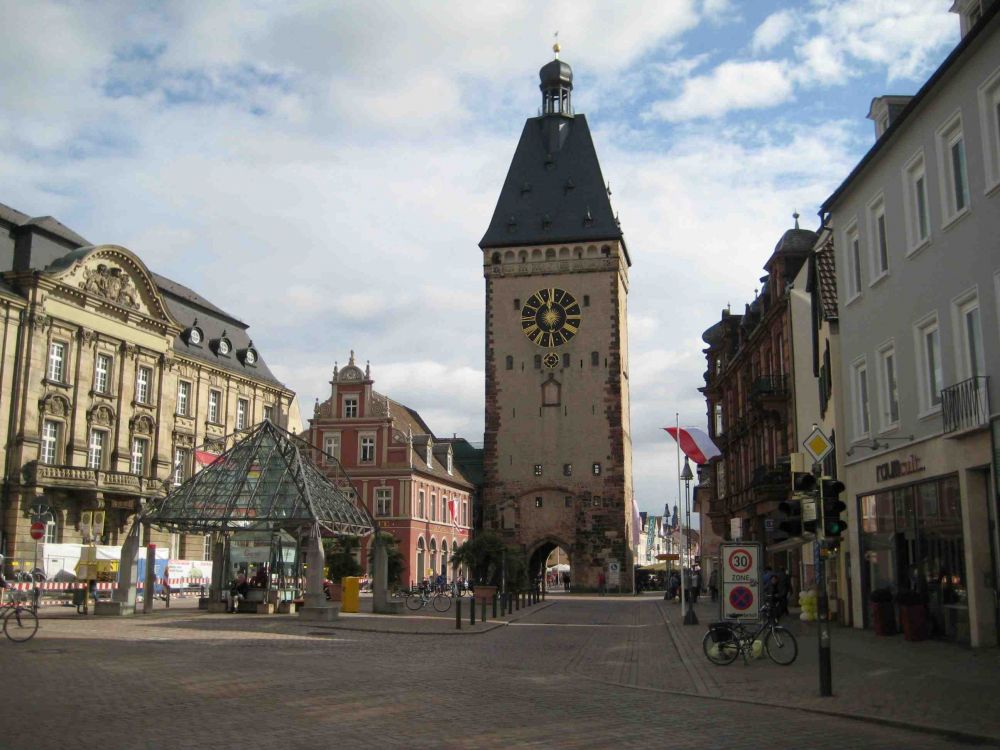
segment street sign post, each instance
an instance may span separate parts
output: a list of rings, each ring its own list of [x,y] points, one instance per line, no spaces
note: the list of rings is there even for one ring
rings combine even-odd
[[[826,585],[825,564],[820,555],[820,550],[825,540],[824,485],[822,478],[822,462],[834,448],[833,444],[821,429],[814,424],[812,431],[802,444],[814,461],[813,474],[819,479],[815,502],[813,509],[816,537],[814,541],[814,568],[816,572],[817,604],[819,684],[821,696],[828,697],[832,695],[831,642],[829,624],[829,605]],[[803,517],[805,520],[805,506],[803,502]]]
[[[721,606],[723,619],[758,620],[761,594],[760,565],[762,551],[760,542],[736,542],[720,544],[720,555],[722,566]]]
[[[833,449],[833,444],[825,434],[819,427],[815,426],[812,431],[802,444],[815,463],[821,463],[824,459]]]
[[[620,587],[620,563],[616,560],[612,560],[608,562],[607,579],[607,588],[616,587]]]
[[[677,561],[680,559],[680,555],[676,553],[660,553],[656,555],[656,560],[667,561]]]
[[[31,524],[30,531],[30,535],[33,540],[38,541],[42,539],[45,533],[45,524],[41,522],[35,522]]]

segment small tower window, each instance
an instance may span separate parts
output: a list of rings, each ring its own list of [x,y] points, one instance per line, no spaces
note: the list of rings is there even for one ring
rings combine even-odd
[[[515,298],[513,301],[513,307],[516,311],[521,309],[521,302],[519,298]]]
[[[543,470],[542,464],[534,464],[533,470],[534,476],[542,476]]]
[[[562,366],[566,368],[570,367],[570,357],[569,353],[563,353]]]
[[[534,369],[541,369],[542,363],[542,359],[541,355],[536,354],[534,357]]]
[[[589,295],[583,295],[583,306],[585,307],[589,307],[590,305],[590,299]]]
[[[505,362],[506,370],[513,370],[513,357],[510,355],[506,355]]]
[[[602,466],[600,462],[594,462],[592,465],[592,473],[596,476],[601,474],[602,470]]]
[[[600,360],[599,352],[593,351],[591,354],[591,366],[595,367],[599,366]]]
[[[543,498],[541,497],[535,497],[535,507],[538,508],[542,508],[543,506]]]
[[[563,465],[563,474],[568,477],[572,475],[572,463],[567,463]]]

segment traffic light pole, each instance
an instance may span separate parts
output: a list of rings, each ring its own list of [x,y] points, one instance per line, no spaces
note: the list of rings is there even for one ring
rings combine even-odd
[[[826,584],[825,563],[821,554],[822,547],[825,540],[824,487],[821,464],[815,463],[813,469],[818,485],[816,516],[817,520],[814,544],[814,563],[816,572],[819,663],[819,674],[820,696],[825,697],[832,696],[831,640],[828,617],[829,613],[829,604]]]

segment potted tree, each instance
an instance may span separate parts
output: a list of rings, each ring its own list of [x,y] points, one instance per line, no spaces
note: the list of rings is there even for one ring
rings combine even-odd
[[[929,623],[926,596],[916,591],[909,589],[905,589],[898,592],[896,599],[900,613],[900,619],[905,640],[912,641],[921,641],[927,639],[929,635]]]
[[[883,636],[895,635],[896,631],[895,616],[892,600],[892,591],[888,588],[873,589],[869,596],[870,619],[876,635]]]
[[[332,601],[342,601],[343,590],[341,581],[344,577],[360,575],[361,567],[357,559],[357,551],[360,545],[358,538],[354,536],[346,536],[324,541],[326,560],[327,578],[328,582],[325,586],[328,598]]]

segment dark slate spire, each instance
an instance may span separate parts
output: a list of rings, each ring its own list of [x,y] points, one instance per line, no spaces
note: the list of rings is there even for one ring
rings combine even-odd
[[[490,224],[480,243],[480,248],[573,242],[593,242],[622,239],[622,234],[613,211],[585,115],[574,115],[571,104],[572,68],[559,58],[556,44],[556,58],[541,68],[540,75],[543,103],[541,115],[527,120],[510,166]]]

